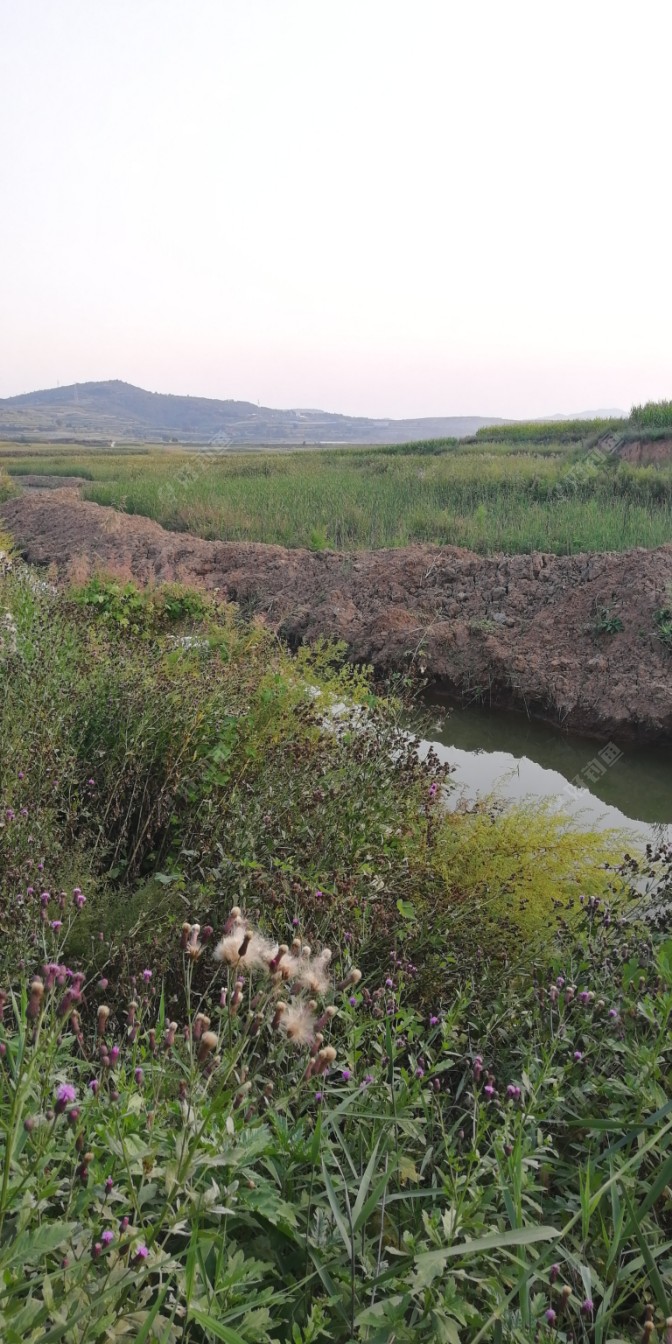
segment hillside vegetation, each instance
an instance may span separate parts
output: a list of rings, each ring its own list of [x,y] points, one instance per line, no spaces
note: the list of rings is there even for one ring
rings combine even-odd
[[[137,439],[154,442],[284,444],[345,442],[350,443],[387,443],[432,434],[473,434],[480,426],[493,422],[492,418],[473,416],[422,418],[399,420],[348,416],[310,409],[277,410],[248,402],[150,392],[115,379],[47,389],[0,400],[0,433],[16,437],[35,436],[45,440],[70,435],[122,440]]]
[[[5,554],[0,572],[0,1071],[0,1271],[0,1327],[6,1344],[53,1340],[268,1344],[503,1341],[640,1339],[647,1319],[664,1334],[671,1293],[669,1076],[672,950],[651,916],[670,891],[669,858],[650,855],[645,882],[634,859],[614,867],[614,841],[573,832],[542,808],[445,813],[447,772],[398,731],[395,701],[375,698],[367,673],[344,666],[340,649],[321,646],[292,658],[266,630],[202,595],[170,586],[146,592],[101,577],[66,595]]]

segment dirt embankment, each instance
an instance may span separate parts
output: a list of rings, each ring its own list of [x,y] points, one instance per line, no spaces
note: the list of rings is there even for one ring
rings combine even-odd
[[[481,557],[460,548],[427,546],[347,554],[294,550],[252,543],[220,543],[169,532],[152,522],[81,501],[72,489],[29,492],[3,504],[0,515],[29,561],[54,567],[60,576],[81,580],[96,568],[145,582],[176,580],[214,590],[258,613],[290,641],[326,636],[346,640],[354,659],[368,661],[382,671],[406,668],[412,660],[454,695],[514,708],[602,738],[672,741],[672,656],[657,638],[654,613],[665,604],[672,579],[672,548],[562,557],[548,554]],[[600,609],[622,620],[623,632],[598,634],[596,614]]]

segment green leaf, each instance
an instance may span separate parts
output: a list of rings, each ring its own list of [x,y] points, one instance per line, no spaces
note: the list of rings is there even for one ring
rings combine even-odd
[[[0,1264],[4,1269],[18,1263],[33,1263],[63,1246],[70,1238],[77,1226],[75,1222],[45,1224],[34,1229],[23,1232],[13,1241],[9,1243],[0,1259]]]
[[[200,1325],[209,1332],[208,1338],[224,1341],[224,1344],[246,1344],[246,1342],[238,1332],[224,1325],[204,1311],[197,1308],[191,1307],[188,1314],[188,1320]]]
[[[557,1239],[560,1234],[555,1228],[545,1225],[516,1229],[512,1229],[499,1233],[492,1233],[480,1238],[459,1243],[449,1247],[421,1253],[415,1257],[415,1268],[424,1268],[436,1264],[441,1266],[449,1258],[474,1255],[484,1251],[502,1249],[513,1246],[528,1245],[540,1241]]]
[[[348,1228],[339,1205],[335,1190],[323,1159],[322,1166],[322,1171],[327,1195],[335,1221],[341,1234],[348,1256],[352,1258],[352,1246]]]
[[[145,1344],[148,1338],[152,1325],[162,1306],[168,1293],[170,1286],[170,1279],[165,1285],[162,1293],[157,1299],[147,1316],[140,1331],[135,1337],[135,1344]]]

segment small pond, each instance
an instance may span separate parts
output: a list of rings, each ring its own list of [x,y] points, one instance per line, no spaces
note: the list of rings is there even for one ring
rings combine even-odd
[[[589,828],[621,827],[643,842],[672,841],[672,748],[608,744],[576,736],[519,714],[478,708],[452,707],[438,695],[432,694],[426,698],[425,709],[436,712],[436,723],[428,729],[424,723],[422,736],[430,739],[439,756],[454,767],[450,805],[491,795],[510,800],[547,798]]]

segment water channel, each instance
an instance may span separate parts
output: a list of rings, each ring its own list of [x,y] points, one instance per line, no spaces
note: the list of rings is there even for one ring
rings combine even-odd
[[[546,799],[587,828],[619,828],[642,842],[672,842],[672,747],[618,745],[565,734],[561,730],[518,714],[484,709],[451,707],[438,695],[429,696],[424,707],[437,721],[423,724],[422,737],[431,741],[440,758],[454,766],[449,806],[493,795],[507,800]]]

